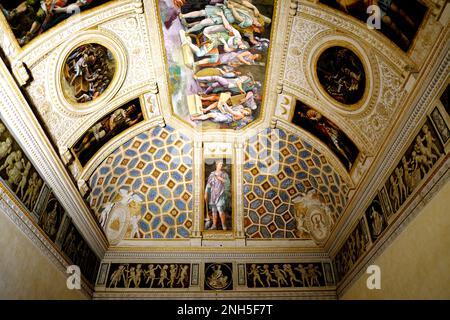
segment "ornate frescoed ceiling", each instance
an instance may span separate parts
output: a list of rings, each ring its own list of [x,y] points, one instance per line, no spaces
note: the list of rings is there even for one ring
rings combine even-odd
[[[235,247],[248,253],[279,248],[279,259],[285,253],[312,253],[318,255],[311,268],[322,268],[324,278],[316,281],[333,287],[332,261],[353,231],[367,226],[360,219],[368,198],[377,194],[379,205],[387,209],[391,190],[381,190],[391,167],[404,150],[400,146],[385,165],[381,158],[399,137],[408,140],[430,112],[429,101],[418,102],[422,83],[431,83],[431,62],[439,64],[448,50],[449,9],[442,0],[372,1],[380,10],[380,30],[368,27],[364,1],[270,0],[181,1],[153,0],[95,1],[0,1],[0,44],[4,61],[24,97],[23,124],[40,132],[46,140],[42,145],[51,154],[46,163],[62,163],[54,174],[65,177],[60,181],[54,178],[51,187],[64,206],[70,204],[77,223],[98,256],[107,255],[107,263],[119,263],[124,251],[137,263],[138,253],[169,247],[201,253],[213,246],[230,253]],[[449,145],[439,134],[449,122],[444,105],[434,116],[433,139],[440,141],[439,156],[443,160]],[[238,270],[248,274],[256,270],[243,257]],[[426,158],[430,137],[415,151]],[[13,109],[1,112],[2,119],[20,118]],[[193,272],[195,265],[179,265],[184,268]],[[31,149],[30,154],[43,154],[43,150]],[[433,157],[430,167],[442,164]],[[362,253],[369,245],[368,235],[365,239]],[[18,137],[28,134],[16,129]]]

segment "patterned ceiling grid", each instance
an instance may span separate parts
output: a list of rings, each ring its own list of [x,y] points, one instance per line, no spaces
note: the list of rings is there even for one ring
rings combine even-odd
[[[139,234],[140,238],[157,239],[164,239],[187,238],[192,224],[189,214],[192,210],[193,175],[192,170],[192,142],[184,136],[178,133],[171,127],[162,128],[157,127],[149,131],[141,134],[129,141],[110,155],[96,171],[89,181],[92,191],[89,199],[93,210],[99,215],[104,205],[113,200],[119,194],[119,190],[124,188],[137,194],[144,200],[141,204],[141,218],[139,222]],[[125,238],[130,237],[130,233],[126,232]]]
[[[251,238],[308,238],[297,231],[294,207],[292,200],[301,195],[313,189],[317,190],[330,209],[335,220],[341,215],[348,201],[349,188],[328,162],[326,158],[322,155],[312,146],[297,136],[279,129],[275,130],[268,129],[251,138],[245,153],[244,176],[243,188],[245,197],[244,201],[246,234]]]

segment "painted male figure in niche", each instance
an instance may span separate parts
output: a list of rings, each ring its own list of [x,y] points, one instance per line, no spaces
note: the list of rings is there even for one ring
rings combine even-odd
[[[372,241],[376,241],[380,236],[385,229],[387,224],[379,198],[378,199],[378,195],[374,200],[370,206],[366,211],[366,217],[369,227],[370,234]]]
[[[440,98],[440,100],[448,114],[450,117],[450,83],[446,88],[444,92],[442,94]]]
[[[108,0],[18,0],[0,1],[0,8],[7,20],[21,46],[25,45],[37,36],[72,15],[106,2]]]
[[[224,169],[224,160],[216,160],[215,165],[215,171],[210,172],[206,183],[204,199],[206,207],[205,226],[205,230],[222,230],[226,231],[230,228],[231,212],[231,187],[230,176]]]
[[[348,170],[351,170],[359,154],[359,150],[346,134],[335,124],[326,118],[319,112],[311,108],[299,101],[297,101],[295,112],[292,122],[296,125],[309,132],[318,138],[330,148],[336,155]]]
[[[321,55],[317,63],[317,73],[319,80],[327,94],[340,103],[347,105],[352,105],[357,103],[363,98],[366,87],[366,74],[362,63],[356,54],[347,48],[337,46],[326,49]]]
[[[320,2],[328,5],[349,14],[365,23],[369,19],[370,15],[367,11],[369,6],[374,5],[378,6],[380,10],[381,26],[380,31],[404,51],[408,51],[421,24],[425,16],[427,9],[424,5],[417,0],[320,0]]]
[[[56,236],[64,214],[64,210],[63,209],[54,196],[51,196],[45,209],[40,218],[39,224],[44,231],[49,237],[52,241],[56,241]]]
[[[273,11],[273,1],[251,0],[159,0],[160,10],[169,69],[169,82],[174,112],[192,125],[206,129],[232,129],[239,130],[254,121],[260,115],[267,59],[270,40],[270,28]]]

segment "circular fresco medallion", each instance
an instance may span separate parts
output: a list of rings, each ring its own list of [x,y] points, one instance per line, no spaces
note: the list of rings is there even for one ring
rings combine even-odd
[[[208,290],[227,290],[232,283],[232,271],[230,267],[226,264],[211,264],[206,266],[205,275],[205,280],[206,286]]]
[[[327,94],[339,103],[346,105],[353,105],[359,102],[364,96],[366,88],[366,75],[363,64],[358,56],[354,52],[347,48],[339,46],[334,46],[325,50],[320,56],[317,63],[317,75],[320,83]]]
[[[63,64],[62,83],[62,88],[66,99],[72,104],[77,103],[81,104],[91,102],[98,98],[107,90],[111,83],[115,73],[116,65],[114,56],[111,51],[102,45],[94,43],[87,43],[79,46],[70,53]]]

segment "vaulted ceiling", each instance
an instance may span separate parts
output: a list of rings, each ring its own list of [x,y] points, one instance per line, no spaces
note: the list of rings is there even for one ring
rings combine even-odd
[[[190,246],[190,238],[197,237],[214,242],[225,240],[229,243],[244,238],[267,247],[282,246],[309,251],[326,252],[335,244],[342,229],[347,224],[380,162],[377,158],[398,132],[396,127],[412,109],[408,103],[420,84],[417,80],[428,72],[428,64],[434,53],[445,49],[445,44],[439,45],[449,26],[439,22],[445,0],[393,1],[406,11],[401,13],[383,7],[382,17],[393,14],[399,23],[396,27],[382,20],[382,31],[370,29],[361,17],[358,5],[365,1],[285,1],[253,0],[260,12],[271,16],[271,22],[265,25],[266,31],[255,34],[270,39],[270,47],[265,50],[253,45],[247,29],[239,27],[253,54],[260,53],[263,60],[252,66],[228,63],[213,64],[225,57],[221,46],[217,53],[207,54],[208,63],[192,68],[189,63],[201,60],[186,42],[199,41],[199,36],[181,39],[179,29],[188,29],[182,24],[200,21],[188,16],[214,1],[125,0],[121,1],[94,1],[87,7],[81,7],[81,14],[42,25],[37,33],[17,28],[21,11],[13,8],[21,1],[0,1],[5,12],[0,21],[5,34],[0,41],[4,55],[32,110],[73,179],[96,221],[95,232],[104,231],[111,246],[135,249],[160,246],[172,240],[181,248]],[[211,88],[228,88],[234,96],[251,92],[257,97],[251,120],[224,112],[205,113],[217,117],[227,115],[225,120],[195,120],[195,110],[213,103],[195,99],[208,96],[200,78],[238,71],[245,74],[250,70],[258,85],[249,89],[233,91],[223,84]],[[228,205],[231,229],[219,231],[208,230],[203,223],[207,217],[204,192],[216,159],[226,160],[224,171],[230,176],[230,194]],[[80,60],[71,60],[70,55],[87,53],[86,47],[103,55],[111,75],[103,74],[108,81],[105,88],[76,86]],[[306,198],[322,212],[324,238],[314,232],[313,222],[305,220]],[[128,198],[126,218],[112,209]],[[246,13],[240,1],[229,1]],[[222,102],[224,89],[213,98]],[[203,80],[210,86],[217,80]],[[177,14],[181,12],[185,15],[186,23]],[[76,95],[80,90],[88,96]]]

